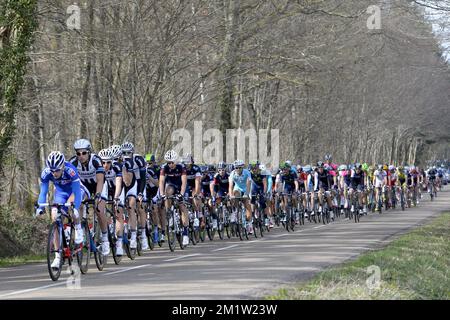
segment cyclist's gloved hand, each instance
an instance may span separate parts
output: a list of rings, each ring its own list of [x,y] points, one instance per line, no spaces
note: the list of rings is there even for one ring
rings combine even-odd
[[[117,206],[115,207],[119,206],[120,200],[120,198],[114,198],[114,206]]]
[[[216,202],[216,198],[214,197],[212,197],[212,205],[214,206]]]
[[[178,201],[179,201],[183,200],[183,196],[181,194],[177,194],[176,197]]]
[[[43,208],[37,208],[35,212],[35,217],[38,217],[46,212],[45,211]]]
[[[165,196],[167,195],[161,195],[160,198],[164,201],[165,201],[167,197]]]

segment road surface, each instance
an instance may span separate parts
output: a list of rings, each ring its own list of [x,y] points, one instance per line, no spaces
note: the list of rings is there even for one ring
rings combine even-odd
[[[178,248],[174,253],[170,252],[167,245],[148,252],[132,261],[125,256],[119,266],[115,266],[111,256],[108,260],[108,264],[102,272],[97,271],[93,257],[88,274],[82,275],[78,286],[68,285],[66,267],[59,281],[54,282],[49,279],[46,264],[40,263],[0,269],[0,299],[195,299],[258,299],[293,281],[306,280],[325,267],[343,262],[356,256],[367,250],[380,247],[399,235],[416,226],[421,225],[443,212],[450,210],[450,191],[444,189],[432,203],[426,195],[418,207],[409,209],[403,212],[399,210],[390,210],[382,214],[374,213],[362,217],[359,224],[343,219],[328,225],[308,223],[304,226],[297,227],[295,232],[289,233],[281,229],[275,229],[261,238],[244,241],[233,239],[219,240],[217,234],[215,242],[207,240],[196,246],[191,245],[183,251]]]

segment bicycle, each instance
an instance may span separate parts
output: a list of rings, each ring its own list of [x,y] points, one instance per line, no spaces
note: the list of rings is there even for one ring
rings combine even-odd
[[[232,213],[231,222],[234,233],[238,236],[241,241],[245,238],[249,241],[249,236],[247,231],[247,227],[246,210],[242,200],[247,199],[249,198],[247,197],[234,197],[238,203],[236,207],[232,209]]]
[[[93,252],[96,265],[98,270],[101,271],[103,270],[107,262],[107,256],[102,254],[102,234],[99,222],[98,221],[98,214],[99,210],[97,205],[95,205],[95,199],[87,199],[82,201],[86,208],[86,219],[85,223],[89,228],[89,232],[91,240],[91,252]],[[92,214],[92,223],[88,223],[91,208],[94,212]]]
[[[253,219],[254,236],[257,238],[257,230],[259,230],[261,238],[262,237],[263,237],[264,230],[263,220],[265,208],[264,210],[261,205],[260,200],[262,196],[259,193],[256,197],[256,201],[255,208],[252,213]]]
[[[177,239],[181,250],[185,250],[185,246],[183,244],[183,239],[182,233],[183,227],[181,223],[181,220],[179,206],[179,201],[177,196],[167,196],[166,199],[172,201],[171,205],[167,211],[166,220],[167,218],[167,224],[166,228],[167,240],[169,247],[172,252],[175,251]]]
[[[46,253],[48,270],[50,277],[53,281],[57,281],[61,274],[62,266],[67,260],[72,276],[75,272],[72,267],[74,257],[76,257],[78,266],[82,274],[87,273],[89,264],[90,250],[90,245],[89,232],[86,227],[86,224],[82,225],[84,236],[83,242],[79,245],[75,245],[74,235],[75,233],[75,227],[71,215],[61,209],[64,208],[73,208],[73,203],[59,204],[55,203],[51,204],[47,203],[42,203],[37,205],[39,207],[51,207],[54,214],[56,214],[56,219],[49,227],[47,246]],[[58,268],[52,268],[52,259],[57,252],[60,256],[60,262]],[[63,222],[67,219],[67,223]]]
[[[116,226],[117,222],[115,213],[118,211],[118,208],[114,206],[114,201],[106,201],[106,207],[105,205],[106,213],[110,215],[109,219],[107,216],[108,222],[108,237],[114,262],[115,262],[116,265],[119,265],[122,259],[122,256],[118,256],[117,253],[116,245],[118,240],[116,233]],[[111,205],[113,205],[112,209],[111,209],[107,207]]]

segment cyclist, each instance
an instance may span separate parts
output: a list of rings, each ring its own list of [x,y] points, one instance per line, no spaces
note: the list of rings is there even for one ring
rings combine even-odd
[[[380,200],[384,191],[387,184],[387,175],[385,171],[383,169],[383,165],[379,164],[377,170],[375,170],[372,183],[375,188],[375,196],[377,205],[375,209],[375,211],[380,211],[380,207],[378,204],[382,202]]]
[[[204,205],[207,206],[208,210],[211,216],[213,225],[213,229],[217,229],[217,217],[212,205],[212,197],[214,186],[214,176],[216,169],[214,165],[206,165],[201,167],[201,194],[204,200]],[[201,225],[202,227],[206,219],[201,219]]]
[[[157,164],[156,159],[154,154],[148,153],[145,158],[146,162],[146,181],[145,194],[144,201],[152,202],[152,214],[153,222],[156,226],[153,239],[154,243],[161,242],[165,242],[165,235],[166,219],[164,210],[161,210],[160,205],[158,205],[159,193],[159,178],[161,167]]]
[[[68,161],[75,167],[76,167],[82,184],[89,190],[89,198],[95,194],[95,202],[96,212],[99,222],[102,235],[102,255],[108,255],[110,251],[107,228],[107,223],[104,199],[102,197],[102,193],[105,180],[105,171],[102,165],[101,159],[96,154],[92,153],[92,146],[88,139],[80,139],[75,142],[73,147],[76,153],[77,154]]]
[[[266,206],[265,195],[268,189],[268,185],[266,176],[262,174],[259,161],[254,161],[249,163],[249,170],[251,174],[251,181],[252,179],[251,188],[251,206],[252,212],[255,212],[255,207],[256,201],[257,196],[259,196],[259,205],[265,213]]]
[[[297,171],[295,168],[293,169],[289,161],[285,161],[284,163],[279,166],[281,170],[276,179],[277,189],[282,191],[281,192],[285,194],[282,198],[281,207],[285,215],[287,214],[288,196],[292,197],[292,202],[294,208],[296,206],[295,201],[295,197],[292,196],[294,192],[298,194],[299,188],[298,178],[297,175]]]
[[[265,165],[261,164],[260,165],[261,175],[263,175],[267,181],[267,190],[265,198],[266,200],[266,204],[265,213],[266,217],[268,217],[265,222],[265,225],[270,227],[268,228],[273,228],[274,224],[273,223],[273,219],[272,202],[271,204],[272,198],[272,191],[273,181],[271,172],[267,169]]]
[[[251,184],[251,173],[246,169],[244,169],[244,162],[238,159],[234,161],[234,167],[235,169],[231,172],[229,180],[229,191],[230,199],[232,199],[232,205],[235,206],[237,205],[236,200],[233,199],[236,197],[244,197],[248,198],[250,192]],[[244,199],[243,202],[246,209],[247,231],[249,234],[253,233],[252,223],[249,223],[252,217],[251,208],[248,199]],[[233,217],[232,215],[232,223],[233,221]]]
[[[195,211],[197,217],[199,217],[201,221],[201,227],[203,228],[205,223],[203,218],[202,207],[202,200],[194,196],[201,196],[201,185],[202,175],[199,165],[194,164],[194,160],[191,154],[186,154],[182,161],[186,168],[187,182],[187,192],[189,197],[194,197],[192,202],[194,211]]]
[[[432,189],[436,189],[436,185],[437,171],[435,165],[428,170],[427,177],[429,187],[428,188],[428,192],[431,194],[434,190]]]
[[[116,147],[111,146],[110,148],[101,150],[98,154],[102,162],[105,172],[105,181],[102,193],[102,199],[108,200],[113,199],[114,201],[115,213],[117,221],[116,228],[117,239],[116,246],[116,255],[119,256],[123,255],[123,231],[124,227],[123,210],[124,204],[122,186],[122,164],[114,159],[121,154],[121,150],[117,151]]]
[[[410,168],[409,173],[409,174],[411,178],[410,180],[408,176],[408,187],[412,189],[412,194],[415,195],[415,199],[416,201],[415,205],[418,205],[419,203],[418,187],[419,185],[419,173],[417,169],[413,164]]]
[[[360,209],[361,206],[363,206],[363,213],[367,215],[366,202],[365,204],[364,193],[365,189],[364,182],[365,181],[364,174],[362,170],[362,166],[360,163],[356,163],[354,168],[355,169],[351,170],[350,177],[351,182],[349,190],[349,196],[352,200],[352,196],[355,191],[356,190],[360,191],[358,202],[358,206],[360,207],[356,209],[356,210],[358,214],[361,214]],[[354,212],[355,210],[353,203],[350,211]]]
[[[168,150],[165,155],[164,158],[166,162],[161,169],[159,183],[159,188],[162,199],[165,201],[165,207],[166,211],[169,210],[171,201],[165,198],[167,196],[171,196],[175,195],[180,202],[178,207],[180,208],[183,228],[183,245],[186,246],[189,244],[188,229],[189,221],[187,207],[181,202],[184,198],[187,202],[188,198],[188,194],[186,193],[187,185],[187,178],[186,169],[182,164],[178,164],[177,162],[179,158],[177,153],[173,150]]]
[[[83,192],[79,176],[75,167],[70,162],[66,162],[63,154],[58,151],[53,151],[48,156],[46,163],[46,167],[42,172],[41,177],[40,192],[38,200],[38,203],[45,203],[49,187],[49,182],[52,181],[56,190],[54,197],[54,203],[63,204],[70,202],[73,202],[73,212],[72,216],[75,224],[75,244],[80,244],[83,242],[84,236],[83,230],[81,226],[80,216],[79,212],[83,195],[83,193],[88,194],[88,191],[83,187]],[[61,257],[59,252],[57,252],[51,266],[53,268],[59,268],[60,261]],[[44,213],[44,207],[38,207],[36,210],[36,216],[39,216]],[[52,211],[51,217],[53,222],[56,221],[56,214]],[[63,210],[67,210],[65,207]]]
[[[124,190],[125,197],[128,201],[128,210],[131,235],[130,242],[130,248],[133,249],[137,248],[137,235],[139,233],[142,250],[148,250],[149,246],[145,228],[147,217],[142,205],[137,205],[137,201],[142,204],[144,191],[146,183],[146,163],[144,158],[140,154],[135,154],[134,145],[130,142],[124,142],[121,147],[122,148],[123,168],[123,177],[125,192]],[[138,228],[137,213],[139,217],[139,226]]]
[[[223,162],[219,162],[218,166],[218,170],[213,179],[212,199],[212,203],[214,207],[216,203],[220,203],[224,197],[228,194],[229,184],[229,175],[226,171],[226,164]]]
[[[314,191],[318,191],[319,204],[320,204],[318,213],[322,213],[323,207],[323,197],[325,196],[327,203],[331,213],[330,216],[333,220],[334,218],[333,211],[331,210],[332,206],[331,196],[332,178],[330,174],[325,170],[323,161],[319,161],[317,164],[317,170],[314,175]]]

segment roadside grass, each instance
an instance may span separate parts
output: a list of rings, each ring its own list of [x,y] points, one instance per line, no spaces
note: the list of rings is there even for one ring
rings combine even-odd
[[[266,299],[275,300],[319,300],[323,299],[332,300],[338,299],[349,300],[371,300],[440,299],[450,299],[450,213],[445,213],[433,220],[428,224],[418,228],[402,236],[390,243],[386,247],[363,254],[354,260],[328,269],[321,272],[305,283],[301,283],[279,289],[274,295],[267,296]],[[378,283],[373,281],[376,277],[375,272],[367,268],[371,266],[379,267],[380,275]]]
[[[44,255],[26,255],[22,256],[16,256],[12,257],[0,258],[0,267],[8,267],[21,265],[31,263],[45,262],[46,260],[46,256]]]

